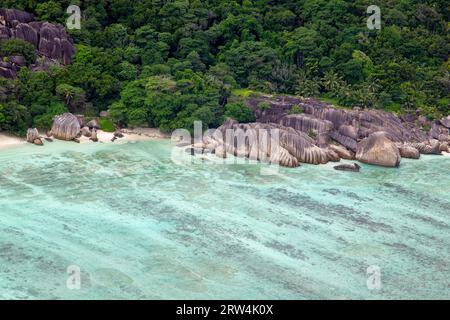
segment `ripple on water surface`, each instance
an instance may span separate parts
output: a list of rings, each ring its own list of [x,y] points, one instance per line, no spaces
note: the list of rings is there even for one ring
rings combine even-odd
[[[450,258],[450,157],[425,156],[420,161],[404,160],[400,169],[388,169],[363,165],[360,174],[334,171],[332,165],[318,166],[305,165],[295,169],[281,168],[277,175],[261,175],[262,164],[223,164],[211,155],[203,161],[181,165],[172,162],[170,144],[166,140],[119,145],[81,145],[56,142],[43,148],[29,146],[0,152],[0,298],[31,299],[94,298],[180,299],[211,298],[233,299],[384,298],[449,298]],[[66,289],[67,269],[71,264],[81,268],[81,290]],[[367,268],[373,264],[381,268],[381,290],[367,289]]]

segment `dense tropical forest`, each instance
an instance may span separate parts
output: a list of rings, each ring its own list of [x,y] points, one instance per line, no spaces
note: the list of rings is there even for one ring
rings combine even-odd
[[[67,30],[75,40],[76,54],[70,66],[51,68],[47,71],[35,72],[22,68],[15,80],[0,78],[0,129],[23,134],[29,126],[44,128],[49,126],[54,115],[67,111],[94,116],[108,109],[111,120],[121,126],[156,126],[166,131],[189,126],[197,119],[209,126],[219,126],[227,115],[242,121],[251,121],[252,115],[244,104],[230,97],[247,96],[253,92],[288,94],[324,99],[342,107],[374,107],[399,113],[412,112],[418,110],[431,119],[450,114],[450,63],[448,59],[450,50],[450,7],[447,0],[352,1],[338,0],[166,0],[65,0],[61,1],[17,0],[0,0],[0,7],[20,9],[33,13],[37,19],[65,24],[67,18],[66,9],[71,4],[79,5],[82,11],[81,30]],[[29,64],[37,59],[34,49],[25,41],[0,41],[0,55],[22,54]],[[381,8],[381,30],[369,30],[366,24],[368,6],[373,4]]]

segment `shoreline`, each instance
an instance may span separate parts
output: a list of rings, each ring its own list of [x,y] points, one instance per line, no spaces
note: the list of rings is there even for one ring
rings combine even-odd
[[[114,136],[114,132],[108,132],[100,130],[97,130],[98,142],[93,142],[87,137],[83,136],[79,138],[80,144],[112,143],[124,143],[131,142],[146,141],[169,138],[169,136],[154,128],[136,128],[134,129],[124,129],[121,131],[124,136],[113,141]],[[26,140],[26,138],[21,138],[5,132],[0,132],[0,151],[29,144]],[[75,143],[77,142],[71,141],[58,140],[51,138],[54,140],[71,143]],[[52,142],[48,142],[43,139],[44,145]]]
[[[91,141],[90,138],[83,136],[78,139],[80,144],[97,144],[95,143],[117,144],[130,143],[144,141],[149,141],[161,139],[170,139],[170,135],[163,133],[158,129],[154,128],[137,128],[133,129],[122,129],[121,131],[124,137],[115,139],[115,141],[111,141],[114,137],[114,132],[108,132],[100,130],[97,130],[98,142]],[[18,137],[6,132],[0,132],[0,151],[11,149],[17,147],[29,145],[25,138]],[[67,141],[55,139],[52,138],[53,140],[71,143],[77,143],[73,141]],[[446,157],[450,157],[450,153],[442,152],[442,156]],[[356,159],[348,161],[355,163],[360,163]],[[44,140],[44,145],[50,143]]]

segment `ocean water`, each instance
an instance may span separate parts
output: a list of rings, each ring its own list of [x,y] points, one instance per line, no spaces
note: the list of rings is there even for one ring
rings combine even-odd
[[[195,163],[174,163],[171,158],[171,145],[167,140],[122,144],[80,144],[55,142],[42,147],[28,146],[0,151],[0,298],[5,299],[393,299],[450,299],[450,157],[424,156],[420,161],[404,160],[398,170],[363,165],[360,174],[332,170],[332,165],[317,166],[307,165],[293,169],[281,168],[277,174],[261,174],[268,166],[254,163],[240,164],[221,163],[215,156],[196,157]],[[69,265],[80,269],[79,289],[67,286]]]

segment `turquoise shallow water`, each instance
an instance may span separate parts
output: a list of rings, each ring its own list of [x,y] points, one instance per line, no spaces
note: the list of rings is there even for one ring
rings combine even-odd
[[[361,174],[334,171],[331,166],[304,166],[294,169],[282,168],[278,175],[261,175],[261,165],[251,164],[232,165],[217,163],[215,158],[184,165],[174,164],[170,157],[170,141],[151,141],[122,145],[84,145],[56,142],[41,148],[30,146],[0,151],[0,299],[329,299],[375,299],[450,298],[450,157],[424,157],[418,161],[403,161],[400,169],[387,169],[363,165]],[[81,268],[81,289],[72,291],[66,287],[67,269],[71,264]],[[368,290],[366,269],[373,264],[381,269],[381,290]]]

